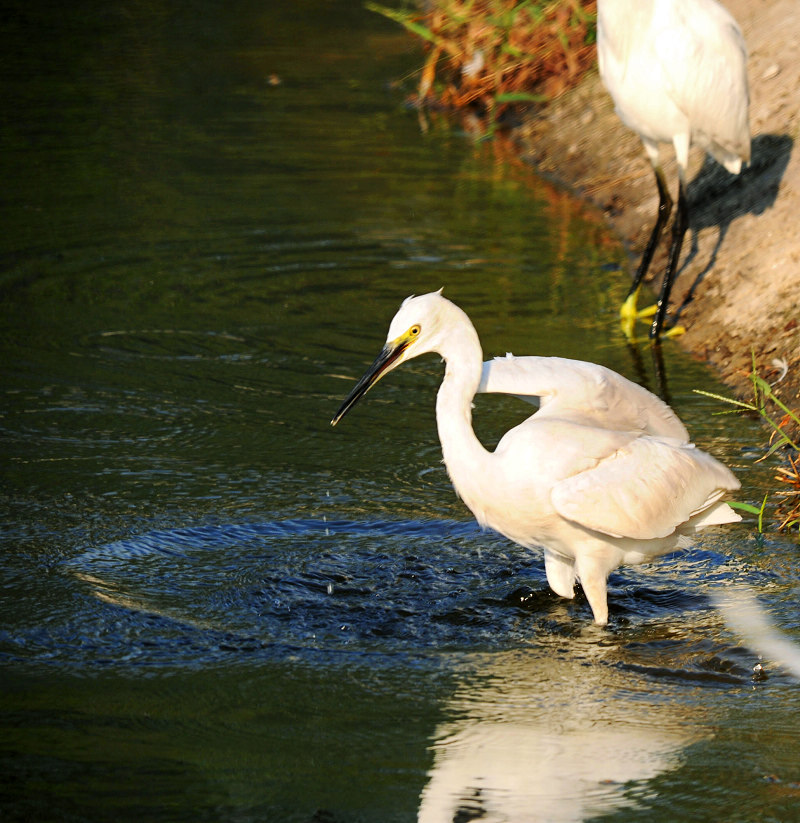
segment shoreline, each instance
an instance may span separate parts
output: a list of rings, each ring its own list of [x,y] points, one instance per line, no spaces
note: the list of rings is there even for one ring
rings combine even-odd
[[[800,5],[794,0],[722,0],[741,25],[749,51],[750,115],[753,160],[739,176],[732,176],[697,149],[692,149],[689,173],[690,224],[670,302],[669,318],[687,329],[675,342],[713,366],[737,396],[752,399],[751,374],[754,355],[758,374],[774,385],[775,392],[792,410],[800,407],[800,152],[800,33]],[[658,203],[652,168],[636,135],[621,123],[595,68],[579,85],[526,119],[512,134],[525,161],[603,211],[631,255],[631,278],[654,222]],[[670,227],[666,228],[646,282],[656,292],[662,278]],[[671,147],[663,147],[663,165],[673,198],[677,197],[677,170]]]

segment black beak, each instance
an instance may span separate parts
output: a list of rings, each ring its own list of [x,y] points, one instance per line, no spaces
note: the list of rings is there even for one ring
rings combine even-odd
[[[331,425],[335,426],[339,421],[367,392],[384,374],[391,370],[400,356],[408,346],[408,341],[402,340],[386,344],[381,352],[375,360],[345,399],[331,421]]]

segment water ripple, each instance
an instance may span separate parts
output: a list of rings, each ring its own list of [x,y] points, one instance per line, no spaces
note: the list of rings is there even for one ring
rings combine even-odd
[[[351,659],[366,655],[392,664],[464,653],[477,654],[515,648],[560,657],[567,646],[578,656],[604,647],[604,661],[642,679],[697,681],[714,685],[741,685],[750,681],[750,653],[732,647],[701,578],[726,562],[724,557],[700,548],[694,558],[676,554],[650,570],[624,569],[611,577],[611,626],[605,631],[592,626],[589,607],[579,589],[571,602],[557,597],[548,589],[540,558],[469,522],[443,519],[363,520],[297,518],[271,521],[213,524],[156,530],[88,548],[63,564],[62,585],[70,590],[69,607],[36,624],[8,629],[0,644],[0,658],[56,662],[63,665],[205,665],[239,659],[259,660],[324,654]]]
[[[163,328],[165,329],[110,330],[87,336],[83,341],[84,348],[88,351],[120,359],[179,360],[228,360],[237,361],[253,359],[257,351],[257,346],[243,336],[221,332]]]

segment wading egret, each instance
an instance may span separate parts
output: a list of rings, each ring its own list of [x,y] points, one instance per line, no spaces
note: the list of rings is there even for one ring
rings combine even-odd
[[[641,282],[646,273],[673,205],[659,158],[659,143],[673,143],[679,176],[677,212],[673,224],[669,255],[650,333],[651,339],[660,335],[688,221],[686,178],[690,144],[697,144],[734,175],[750,157],[749,104],[746,44],[735,18],[715,0],[597,0],[597,44],[600,75],[615,104],[616,111],[623,123],[638,134],[654,169],[659,196],[658,216],[621,313],[624,325],[630,330],[636,317],[650,313],[646,310],[637,314],[636,302]]]
[[[665,403],[639,386],[601,365],[559,358],[507,356],[483,363],[479,337],[467,315],[438,292],[406,299],[391,322],[386,343],[379,356],[347,396],[331,422],[334,426],[383,375],[408,359],[430,352],[439,353],[447,364],[436,402],[437,425],[445,465],[455,490],[479,522],[527,548],[543,548],[548,585],[558,594],[572,599],[577,576],[599,625],[607,623],[607,574],[623,563],[638,564],[690,542],[692,535],[704,526],[737,521],[741,518],[720,498],[741,485],[726,467],[691,444],[683,424]],[[539,400],[539,410],[504,435],[493,452],[486,450],[474,433],[471,420],[472,399],[478,391],[508,393]]]

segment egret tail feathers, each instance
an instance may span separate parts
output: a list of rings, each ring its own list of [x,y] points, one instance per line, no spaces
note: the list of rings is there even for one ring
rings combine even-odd
[[[690,521],[695,530],[699,530],[710,526],[736,522],[740,522],[743,518],[730,506],[725,502],[720,502],[701,512],[694,518]]]

